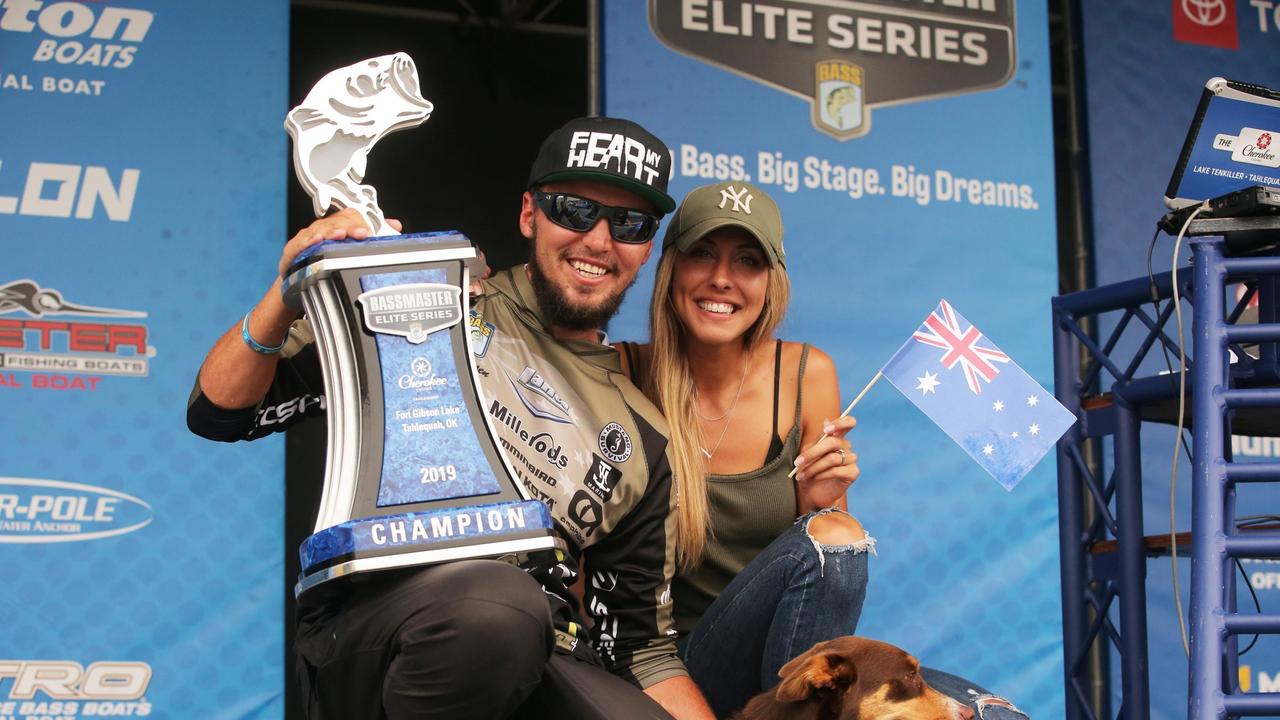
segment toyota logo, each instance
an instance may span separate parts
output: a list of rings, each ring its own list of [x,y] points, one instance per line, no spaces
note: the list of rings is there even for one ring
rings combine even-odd
[[[1209,27],[1221,24],[1227,16],[1228,10],[1225,0],[1181,0],[1181,8],[1184,15],[1193,22],[1199,25]]]

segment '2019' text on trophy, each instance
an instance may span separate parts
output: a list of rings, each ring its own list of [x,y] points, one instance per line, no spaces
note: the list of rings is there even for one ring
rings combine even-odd
[[[324,488],[314,534],[302,543],[299,594],[323,582],[354,573],[478,557],[512,556],[564,547],[553,534],[549,512],[540,501],[528,499],[494,440],[469,347],[469,280],[477,255],[467,238],[455,232],[397,235],[384,219],[373,188],[362,184],[368,150],[384,134],[423,123],[434,109],[421,95],[415,65],[407,55],[399,53],[364,61],[326,74],[284,123],[294,142],[294,167],[319,216],[333,207],[359,209],[376,236],[362,242],[328,241],[300,253],[285,275],[284,296],[291,305],[301,304],[313,328],[322,365],[327,401],[328,442]]]

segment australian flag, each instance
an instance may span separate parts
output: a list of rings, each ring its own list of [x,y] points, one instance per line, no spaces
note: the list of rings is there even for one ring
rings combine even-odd
[[[889,381],[927,415],[1007,490],[1011,490],[1035,465],[1075,421],[1075,417],[944,299],[880,371]]]

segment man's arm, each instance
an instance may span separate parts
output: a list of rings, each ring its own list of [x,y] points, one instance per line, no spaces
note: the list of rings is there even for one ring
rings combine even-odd
[[[667,678],[647,688],[643,691],[657,702],[670,714],[678,720],[715,720],[715,715],[701,694],[695,683],[687,676]]]
[[[583,561],[585,610],[592,618],[592,643],[612,672],[642,687],[647,694],[677,718],[707,719],[715,717],[678,657],[673,626],[670,587],[675,571],[675,518],[671,511],[675,502],[665,434],[631,408],[641,446],[635,455],[649,459],[648,476],[642,497],[610,534],[585,550]]]
[[[238,322],[219,338],[206,357],[199,374],[199,386],[206,398],[219,408],[236,409],[251,407],[261,400],[270,387],[280,355],[255,352],[242,340],[242,322]],[[278,265],[278,276],[270,288],[248,314],[248,330],[250,337],[260,345],[275,347],[283,342],[293,321],[297,319],[298,312],[284,305],[280,292],[281,278],[295,258],[305,249],[322,241],[345,239],[361,240],[369,237],[369,229],[355,209],[346,209],[317,220],[294,236],[285,246]],[[387,220],[393,227],[400,228],[397,221]]]
[[[255,405],[264,397],[273,380],[280,355],[258,353],[248,347],[242,337],[242,322],[236,323],[218,339],[208,354],[199,371],[199,386],[204,395],[216,406],[227,409],[239,409]],[[261,345],[274,347],[282,344],[293,321],[297,319],[299,313],[284,305],[280,292],[281,281],[278,277],[270,288],[249,314],[247,327],[250,337]]]

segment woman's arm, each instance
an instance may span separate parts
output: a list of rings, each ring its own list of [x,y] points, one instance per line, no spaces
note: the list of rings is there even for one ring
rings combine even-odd
[[[857,423],[852,416],[839,417],[841,410],[840,390],[834,363],[827,354],[816,348],[811,347],[802,383],[803,401],[800,417],[802,452],[796,461],[796,476],[798,508],[801,514],[827,507],[836,507],[847,510],[846,491],[859,476],[857,458],[845,436]]]

